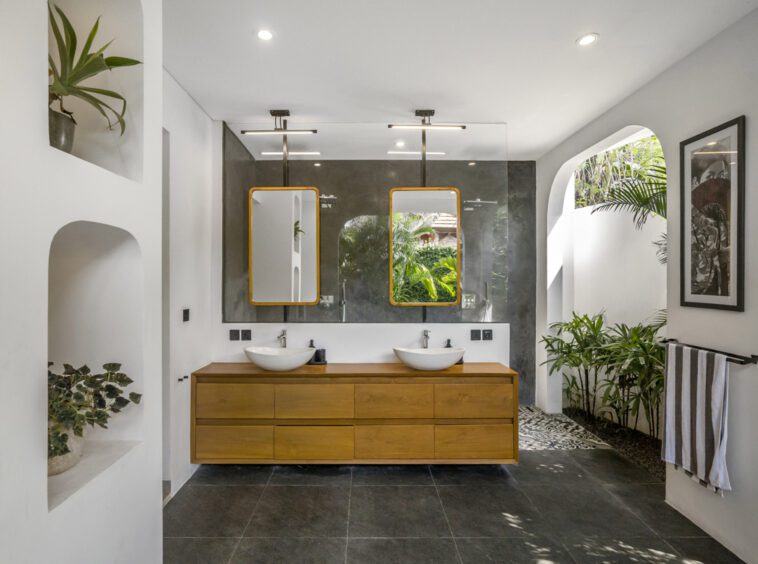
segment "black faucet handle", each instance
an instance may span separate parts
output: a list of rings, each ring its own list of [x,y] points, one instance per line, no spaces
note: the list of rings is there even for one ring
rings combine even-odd
[[[315,348],[314,341],[315,340],[311,339],[309,344],[309,348]]]
[[[444,348],[452,348],[451,339],[448,338],[446,341]]]

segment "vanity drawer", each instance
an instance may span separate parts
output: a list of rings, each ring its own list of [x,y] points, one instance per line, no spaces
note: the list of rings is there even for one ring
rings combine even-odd
[[[490,425],[435,425],[435,457],[439,459],[510,459],[514,457],[514,441],[513,424],[494,424]]]
[[[354,431],[352,426],[276,426],[274,431],[275,459],[280,460],[300,460],[309,459],[314,461],[329,460],[348,460],[353,458],[354,450]]]
[[[198,425],[195,430],[195,458],[201,460],[226,459],[272,459],[274,452],[274,437],[273,426],[244,426]]]
[[[270,419],[274,417],[274,384],[230,383],[219,383],[201,382],[196,384],[195,417],[201,419],[210,418],[233,419]]]
[[[434,414],[436,418],[514,418],[514,402],[513,394],[514,386],[510,384],[435,384],[435,403]]]
[[[343,418],[352,419],[354,415],[354,384],[312,384],[276,384],[275,389],[275,416],[279,419],[328,419]]]
[[[434,425],[355,425],[355,458],[368,460],[381,459],[434,459]]]
[[[433,384],[396,384],[355,384],[355,417],[363,419],[404,418],[434,418],[434,389]]]

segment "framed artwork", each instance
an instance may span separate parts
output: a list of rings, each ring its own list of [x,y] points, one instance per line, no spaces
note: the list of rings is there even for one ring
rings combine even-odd
[[[685,306],[744,311],[745,201],[745,115],[681,142],[680,147],[681,217],[681,305]]]

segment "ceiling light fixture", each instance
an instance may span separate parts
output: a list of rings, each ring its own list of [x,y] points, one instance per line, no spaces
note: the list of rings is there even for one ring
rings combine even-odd
[[[597,42],[599,38],[599,34],[592,32],[593,33],[588,33],[581,36],[576,40],[577,45],[584,47],[589,46]]]
[[[288,151],[288,156],[319,156],[322,154],[318,151]],[[283,156],[283,151],[262,151],[261,154],[263,156]]]
[[[401,148],[405,147],[405,143],[403,140],[399,140],[395,142],[395,147],[397,148]]]
[[[314,163],[314,167],[321,167],[321,163],[317,162],[318,163]]]
[[[421,118],[421,123],[413,124],[388,124],[388,128],[394,129],[415,130],[465,130],[467,125],[461,124],[452,124],[448,123],[442,124],[431,124],[431,118],[434,114],[434,110],[416,110],[415,115]]]
[[[475,166],[476,164],[476,162],[472,161],[468,163],[468,166]]]
[[[274,119],[274,130],[241,130],[240,134],[247,135],[253,135],[257,136],[264,135],[306,135],[315,134],[319,131],[315,129],[287,129],[287,122],[284,118],[289,116],[290,114],[289,110],[270,110],[270,114]]]
[[[264,41],[268,41],[272,39],[273,37],[273,33],[268,30],[263,29],[258,31],[257,36],[260,39]]]
[[[407,151],[389,150],[386,154],[395,155],[421,155],[421,151]],[[426,155],[431,156],[443,156],[447,154],[444,152],[426,151]]]

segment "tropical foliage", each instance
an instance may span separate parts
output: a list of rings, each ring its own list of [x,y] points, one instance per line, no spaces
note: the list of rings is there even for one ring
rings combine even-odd
[[[132,391],[124,398],[124,389],[132,383],[132,379],[120,371],[121,365],[117,363],[110,363],[103,365],[104,373],[94,375],[86,365],[77,369],[68,364],[64,364],[64,371],[60,374],[53,372],[50,367],[54,364],[49,362],[48,371],[48,458],[70,453],[68,445],[69,432],[81,438],[86,425],[106,428],[110,418],[131,403],[140,403],[141,395]]]
[[[550,374],[562,374],[566,396],[570,407],[579,410],[586,419],[591,420],[597,416],[606,417],[619,424],[637,429],[642,415],[648,423],[651,436],[658,438],[665,369],[665,349],[658,344],[658,334],[663,325],[659,322],[635,325],[618,324],[606,328],[603,313],[592,316],[573,313],[572,320],[551,324],[551,335],[542,336],[541,341],[545,346]]]
[[[424,236],[433,236],[435,232],[431,225],[434,216],[419,214],[395,213],[392,218],[392,295],[394,303],[419,303],[454,302],[457,298],[458,275],[457,268],[457,250],[453,247],[422,243]]]
[[[64,107],[63,102],[66,95],[78,98],[92,106],[107,120],[109,130],[118,125],[123,136],[126,126],[124,117],[127,107],[126,99],[115,91],[89,86],[82,86],[83,82],[107,70],[141,64],[138,60],[117,56],[105,56],[104,52],[111,44],[113,39],[95,51],[91,50],[98,31],[100,18],[95,21],[77,58],[77,34],[69,19],[61,9],[53,5],[48,7],[50,24],[57,48],[59,59],[57,64],[49,54],[49,106],[57,101],[61,112],[71,117],[74,122],[73,113]],[[119,110],[115,108],[105,101],[103,97],[112,99],[122,106]],[[61,23],[56,19],[56,13]]]

